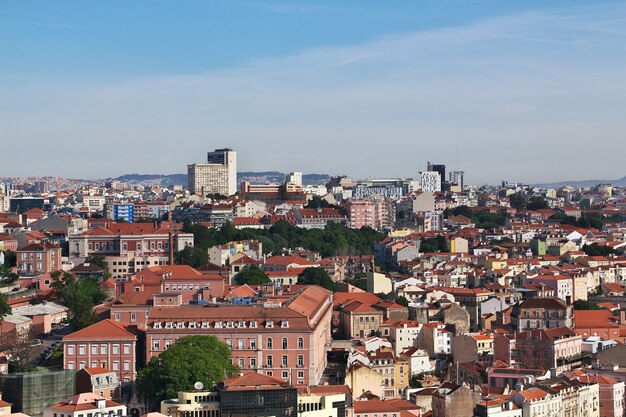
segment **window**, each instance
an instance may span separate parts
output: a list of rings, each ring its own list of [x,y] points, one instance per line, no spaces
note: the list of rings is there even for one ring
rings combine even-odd
[[[124,344],[124,346],[123,350],[124,354],[130,354],[131,352],[130,344]]]
[[[227,339],[226,343],[228,347],[228,348],[232,350],[233,344],[233,340],[231,339]]]
[[[125,371],[129,371],[130,369],[130,361],[124,361],[124,369]]]
[[[302,337],[299,337],[297,343],[298,350],[299,349],[303,349],[304,347],[304,341]]]
[[[70,355],[74,355],[74,346],[72,345],[68,345],[67,348],[67,354]]]
[[[252,350],[256,350],[256,341],[257,343],[256,339],[250,339],[249,341],[250,349]]]
[[[91,354],[93,355],[97,355],[98,353],[98,345],[92,345],[91,348]]]
[[[250,368],[251,368],[255,369],[256,367],[256,358],[250,358]]]
[[[288,365],[288,356],[286,355],[282,355],[282,367],[287,367]]]
[[[282,340],[282,348],[283,350],[287,350],[288,348],[288,339],[284,337]]]
[[[103,354],[107,354],[107,346],[106,344],[102,344],[101,346],[100,344],[100,353]]]
[[[244,348],[245,342],[245,340],[243,339],[238,339],[238,348],[239,350],[243,350],[245,347]]]
[[[119,361],[113,361],[112,366],[112,370],[117,371],[119,370]]]
[[[79,369],[84,369],[85,367],[85,362],[81,361],[79,364]]]
[[[268,355],[266,358],[266,367],[272,367],[273,365],[273,359],[272,355]]]
[[[73,361],[69,361],[71,362],[68,362],[68,369],[72,370],[75,369],[75,365]]]
[[[256,321],[252,321],[251,323],[250,321],[250,328],[257,328],[257,323]]]
[[[116,354],[115,355],[119,354],[120,351],[119,346],[118,344],[114,344],[113,346],[112,344],[112,354]]]
[[[136,320],[136,313],[131,313],[131,322],[135,322]]]
[[[297,378],[301,379],[304,378],[304,371],[297,371]]]
[[[273,328],[273,322],[271,321],[266,321],[266,328]]]
[[[304,367],[304,355],[298,355],[297,360],[297,366],[300,367]]]
[[[266,343],[267,350],[268,349],[273,349],[273,342],[271,337],[268,337]]]
[[[282,371],[282,377],[283,379],[287,379],[289,378],[289,374],[288,371]]]
[[[153,350],[158,350],[156,351],[160,350],[160,340],[153,340]]]
[[[115,321],[120,321],[120,315],[119,313],[115,313],[114,318]]]
[[[85,355],[86,353],[86,346],[84,345],[80,345],[79,348],[79,355]]]
[[[244,368],[245,366],[245,359],[243,358],[239,358],[238,361],[238,365],[240,368]]]

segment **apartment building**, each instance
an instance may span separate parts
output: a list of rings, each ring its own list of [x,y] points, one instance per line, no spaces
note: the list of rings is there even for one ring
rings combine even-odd
[[[80,370],[86,368],[103,368],[115,372],[119,381],[127,383],[135,380],[136,374],[136,350],[137,336],[131,332],[123,324],[107,319],[63,337],[63,351],[64,369],[73,370]]]
[[[54,244],[45,242],[43,243],[31,243],[16,251],[18,271],[21,276],[27,276],[40,275],[56,271],[61,269],[61,248]]]
[[[308,286],[283,302],[270,300],[262,305],[231,305],[209,306],[185,305],[156,306],[150,311],[146,328],[146,359],[156,356],[181,337],[191,335],[212,335],[225,342],[231,349],[234,363],[244,370],[252,370],[283,379],[298,385],[306,384],[315,386],[319,381],[326,364],[326,349],[331,339],[332,302],[331,293],[317,286]]]

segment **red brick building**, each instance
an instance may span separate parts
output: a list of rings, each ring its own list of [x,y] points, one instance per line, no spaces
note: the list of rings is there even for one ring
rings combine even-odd
[[[120,382],[130,382],[136,379],[136,347],[137,337],[123,325],[112,320],[107,319],[63,337],[64,361],[64,369],[104,368],[115,372]]]
[[[233,362],[243,370],[253,370],[297,384],[317,385],[326,365],[326,348],[331,339],[332,293],[315,285],[302,288],[294,295],[271,299],[263,304],[206,306],[190,305],[176,305],[174,298],[164,293],[159,306],[155,305],[150,311],[146,328],[146,359],[156,356],[181,337],[192,335],[213,335],[228,344],[232,351]],[[168,299],[172,299],[172,305],[165,305]]]
[[[23,276],[29,276],[45,274],[59,270],[61,267],[61,247],[50,243],[32,243],[17,251],[17,263],[19,274]]]

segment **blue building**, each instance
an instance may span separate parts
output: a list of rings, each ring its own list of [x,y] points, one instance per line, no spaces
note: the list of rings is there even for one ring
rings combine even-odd
[[[134,204],[130,203],[114,203],[112,213],[112,219],[116,221],[120,220],[120,219],[125,221],[128,223],[134,223],[135,218],[134,211]]]

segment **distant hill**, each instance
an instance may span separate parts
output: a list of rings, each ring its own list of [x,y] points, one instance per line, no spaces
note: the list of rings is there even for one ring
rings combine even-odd
[[[126,174],[113,179],[115,180],[132,183],[146,183],[158,184],[162,186],[177,185],[187,185],[187,174],[172,174],[168,175],[158,174],[135,174]],[[286,179],[286,174],[276,171],[268,171],[266,172],[238,172],[237,184],[239,184],[243,181],[248,181],[253,184],[281,183]],[[303,174],[303,184],[310,185],[324,184],[330,180],[330,176],[326,174]]]
[[[187,185],[187,174],[172,174],[168,175],[158,174],[138,174],[126,174],[113,179],[115,180],[132,183],[152,182],[156,182],[163,186],[176,185]]]
[[[593,180],[571,181],[567,181],[552,183],[534,184],[535,186],[543,188],[557,188],[566,186],[579,187],[590,187],[605,183],[611,184],[614,186],[626,187],[626,176],[620,179],[610,180]]]

